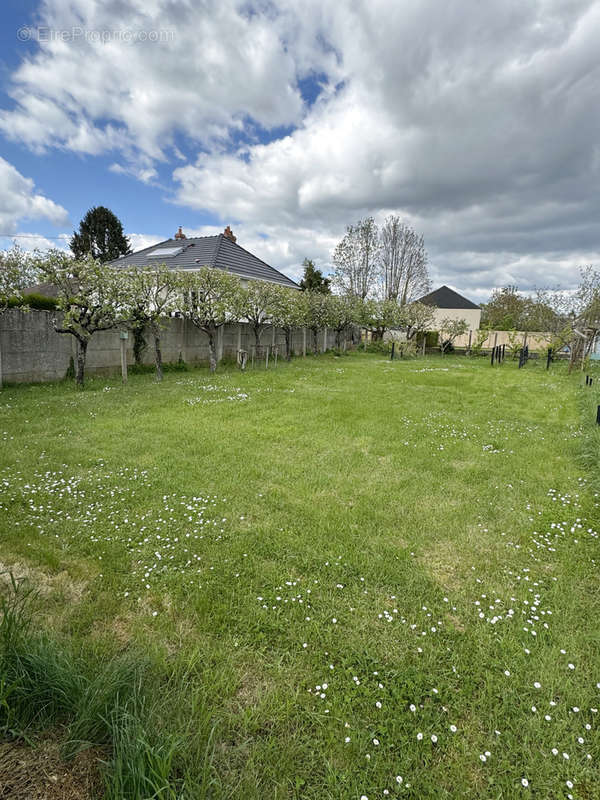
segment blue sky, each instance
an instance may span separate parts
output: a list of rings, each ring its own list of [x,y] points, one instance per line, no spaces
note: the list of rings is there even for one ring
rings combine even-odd
[[[219,223],[215,215],[198,213],[172,202],[173,192],[170,178],[173,164],[164,163],[158,167],[159,176],[156,185],[145,185],[126,175],[116,174],[108,169],[115,159],[112,155],[90,155],[54,148],[49,152],[37,153],[21,143],[4,137],[0,141],[0,155],[16,167],[22,175],[34,178],[36,189],[68,210],[70,226],[56,226],[46,219],[25,220],[19,227],[19,233],[41,234],[50,238],[72,232],[85,212],[93,205],[106,205],[120,218],[127,230],[167,238],[173,234],[179,225],[189,228]],[[1,70],[0,101],[3,108],[10,109],[15,105],[7,92],[12,72],[17,69],[23,58],[35,54],[38,45],[34,42],[19,42],[16,33],[21,28],[36,25],[39,3],[28,0],[8,0],[8,6],[3,6],[0,33]],[[0,239],[0,246],[9,246],[12,239]],[[186,147],[183,141],[177,144],[185,154]],[[26,245],[28,241],[20,239],[21,244]],[[14,233],[3,229],[0,233]]]
[[[180,224],[189,235],[213,234],[230,223],[240,243],[294,278],[307,255],[328,271],[332,252],[348,224],[370,214],[380,221],[393,212],[425,236],[434,284],[446,283],[476,300],[485,300],[493,288],[513,283],[526,291],[538,286],[573,286],[580,264],[600,263],[598,178],[600,170],[597,35],[600,28],[600,3],[588,0],[475,1],[440,8],[438,0],[423,0],[418,4],[393,0],[293,0],[264,2],[152,0],[4,0],[0,29],[0,235],[0,246],[9,246],[13,236],[34,235],[39,239],[17,239],[24,245],[46,246],[70,233],[90,206],[106,205],[118,215],[135,248],[172,235]]]

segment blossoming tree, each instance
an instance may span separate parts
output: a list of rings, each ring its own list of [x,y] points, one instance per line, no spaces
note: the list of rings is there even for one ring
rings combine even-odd
[[[285,338],[286,352],[286,360],[291,360],[291,344],[293,331],[298,328],[303,327],[307,324],[309,305],[309,293],[301,292],[281,286],[275,286],[274,299],[271,309],[271,317],[273,324],[283,330]]]
[[[182,309],[184,316],[207,335],[209,342],[209,355],[210,371],[215,372],[217,364],[217,336],[220,328],[227,323],[237,321],[244,315],[244,294],[239,279],[230,273],[208,267],[203,267],[198,271],[183,275],[180,284],[183,294]]]
[[[277,290],[279,286],[265,281],[256,280],[248,282],[247,288],[242,289],[243,305],[243,313],[254,333],[256,352],[259,353],[261,336],[264,328],[272,322],[272,316],[277,297]]]
[[[42,256],[37,257],[35,263],[39,273],[57,289],[57,311],[62,312],[62,318],[54,317],[53,324],[56,332],[73,335],[77,342],[76,380],[78,387],[83,388],[87,350],[90,339],[94,333],[117,327],[125,318],[127,294],[124,272],[110,267],[91,257],[75,260],[63,251],[51,250]]]
[[[342,345],[342,334],[345,332],[360,320],[362,303],[358,298],[350,296],[331,296],[329,299],[329,324],[336,333],[336,349],[341,351]]]
[[[8,309],[14,299],[19,299],[22,289],[34,282],[35,276],[31,255],[15,245],[11,250],[0,251],[0,316]],[[2,386],[2,354],[0,346],[0,389]]]
[[[156,369],[156,379],[162,382],[163,376],[161,345],[161,332],[172,311],[177,311],[181,303],[181,278],[164,264],[151,267],[134,267],[125,272],[125,283],[127,292],[126,311],[130,327],[140,332],[146,327],[153,337]]]
[[[313,342],[313,351],[315,355],[318,353],[318,332],[328,326],[330,321],[330,302],[331,296],[316,292],[306,292],[308,305],[307,322],[308,326],[311,330]]]

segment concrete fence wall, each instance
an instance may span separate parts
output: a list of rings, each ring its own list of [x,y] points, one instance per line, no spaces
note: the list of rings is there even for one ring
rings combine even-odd
[[[522,347],[525,342],[531,351],[542,350],[546,349],[550,344],[552,340],[552,334],[544,332],[529,332],[519,331],[515,332],[503,331],[491,331],[482,345],[483,349],[491,349],[495,343],[498,345],[509,345],[511,335]],[[456,338],[454,346],[460,348],[466,348],[469,344],[469,333]],[[472,342],[475,343],[478,331],[472,330]]]
[[[68,334],[57,334],[53,327],[53,313],[44,311],[23,312],[17,309],[11,309],[0,316],[0,349],[3,380],[7,382],[40,382],[64,379],[71,359],[76,357],[76,339]],[[186,363],[197,364],[209,361],[208,338],[190,322],[181,318],[171,318],[161,333],[161,349],[164,362],[175,362],[181,357]],[[120,369],[120,339],[118,330],[94,333],[88,347],[86,370],[89,374],[110,374]],[[217,347],[221,357],[235,357],[239,348],[246,350],[251,354],[255,343],[253,331],[246,323],[234,323],[222,327]],[[285,338],[282,330],[268,327],[262,333],[261,346],[278,346],[280,358],[285,354]],[[319,349],[335,347],[335,332],[320,332],[318,338]],[[294,331],[292,339],[293,353],[302,355],[304,337],[302,328]],[[147,364],[154,363],[154,343],[147,332],[145,336],[148,345],[144,353],[143,361]],[[127,358],[129,366],[134,364],[132,333],[127,340]],[[306,330],[306,352],[312,352],[312,333]]]

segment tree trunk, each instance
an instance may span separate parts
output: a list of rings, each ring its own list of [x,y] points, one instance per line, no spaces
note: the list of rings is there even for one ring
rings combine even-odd
[[[255,349],[257,357],[259,356],[261,347],[260,341],[261,333],[261,327],[253,326],[254,333],[255,337]]]
[[[216,340],[216,330],[208,330],[207,333],[209,341],[209,364],[210,372],[213,373],[216,371],[217,363]]]
[[[313,354],[317,356],[318,350],[318,331],[317,327],[312,329],[313,339]]]
[[[83,388],[84,384],[84,375],[88,342],[86,339],[77,339],[77,358],[76,383],[78,388]]]
[[[289,361],[291,360],[291,330],[287,328],[284,331],[285,338],[286,354],[286,360]]]
[[[337,351],[341,351],[341,330],[336,330],[336,347]]]
[[[162,355],[160,345],[160,335],[155,332],[154,335],[155,359],[156,371],[156,380],[160,382],[163,380],[163,376]]]
[[[143,364],[143,353],[147,345],[144,336],[144,326],[136,325],[133,329],[133,335],[134,341],[133,348],[135,363],[138,367]]]

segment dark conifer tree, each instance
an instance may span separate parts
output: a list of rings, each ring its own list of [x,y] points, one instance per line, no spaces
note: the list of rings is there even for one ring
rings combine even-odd
[[[321,270],[316,269],[313,261],[307,258],[303,260],[304,272],[304,276],[300,282],[300,286],[303,291],[317,292],[323,294],[331,294],[330,283],[330,279],[324,277]]]
[[[113,212],[102,206],[90,208],[81,221],[79,227],[79,231],[74,233],[70,241],[70,248],[76,258],[83,258],[89,255],[103,262],[109,261],[131,252],[129,240],[124,234],[122,224]]]

